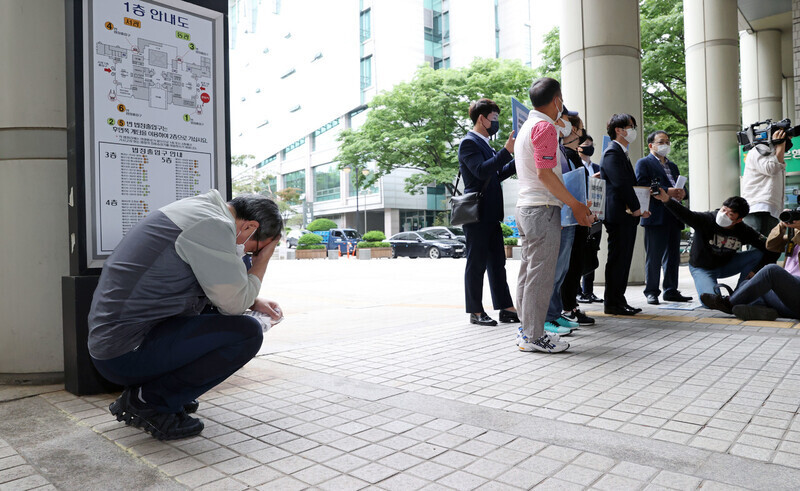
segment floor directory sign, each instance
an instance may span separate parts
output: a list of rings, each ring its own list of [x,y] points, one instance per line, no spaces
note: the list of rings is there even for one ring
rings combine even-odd
[[[185,1],[169,0],[151,1],[83,0],[84,66],[84,133],[87,260],[90,267],[100,265],[132,227],[150,213],[171,202],[219,187],[224,177],[226,157],[224,70],[224,14]]]

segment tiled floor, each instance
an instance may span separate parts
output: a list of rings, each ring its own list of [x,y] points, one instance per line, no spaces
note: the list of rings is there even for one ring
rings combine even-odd
[[[28,448],[18,451],[7,442],[18,441],[12,427],[21,402],[58,413],[64,421],[125,452],[122,456],[155,469],[165,478],[154,489],[170,483],[198,489],[530,489],[800,489],[800,331],[795,323],[744,323],[711,311],[666,311],[644,305],[640,287],[629,289],[630,302],[645,307],[644,314],[628,319],[597,315],[597,326],[582,328],[570,337],[571,350],[558,356],[519,352],[514,345],[517,324],[489,328],[469,325],[461,307],[463,260],[402,260],[390,261],[279,261],[271,264],[265,291],[280,301],[288,318],[266,336],[260,355],[230,379],[202,397],[198,414],[207,426],[200,437],[164,443],[112,419],[107,408],[117,394],[80,397],[52,388],[0,403],[0,468],[0,489],[78,488],[63,481],[63,469],[78,472],[85,468],[68,460],[58,468]],[[509,262],[509,284],[514,284],[514,261]],[[692,292],[684,273],[681,289]],[[93,489],[91,473],[82,489]],[[84,457],[95,458],[90,447]]]

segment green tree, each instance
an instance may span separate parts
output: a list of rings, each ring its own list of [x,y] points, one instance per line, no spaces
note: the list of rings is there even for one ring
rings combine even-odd
[[[645,135],[656,130],[663,130],[670,134],[673,149],[670,158],[677,164],[683,175],[688,174],[688,127],[687,123],[683,4],[682,0],[641,0],[640,5],[642,78],[643,90],[643,131]]]
[[[337,160],[341,169],[347,166],[358,173],[373,161],[376,168],[364,179],[363,186],[368,187],[378,178],[400,168],[422,171],[406,178],[405,190],[412,194],[421,193],[428,184],[443,183],[451,193],[458,168],[457,150],[460,140],[473,126],[467,114],[470,102],[483,97],[491,98],[501,106],[500,135],[492,144],[499,151],[511,129],[510,96],[527,101],[527,92],[534,74],[532,69],[515,60],[477,59],[465,68],[434,70],[426,65],[419,68],[411,81],[398,84],[388,91],[378,94],[369,105],[370,109],[363,127],[343,131],[338,138],[341,143]]]
[[[544,45],[540,53],[542,61],[539,67],[535,69],[535,78],[546,77],[553,78],[560,81],[561,77],[560,33],[558,25],[544,35],[543,40]]]

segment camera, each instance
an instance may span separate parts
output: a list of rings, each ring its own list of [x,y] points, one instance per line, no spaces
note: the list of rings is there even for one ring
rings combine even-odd
[[[650,188],[650,192],[651,196],[655,196],[659,195],[661,191],[661,187],[660,183],[658,179],[654,179],[651,181]]]
[[[784,211],[780,213],[779,218],[780,221],[786,223],[791,223],[795,221],[800,221],[800,206],[799,206],[795,210]],[[796,189],[793,192],[793,194],[798,195],[797,201],[798,205],[800,205],[800,190]]]
[[[753,123],[737,133],[737,139],[740,145],[743,145],[745,152],[761,144],[767,145],[771,153],[775,144],[785,140],[786,144],[785,150],[788,151],[792,146],[791,138],[800,134],[800,126],[791,127],[791,120],[787,118],[780,121],[774,122],[769,119],[765,121]],[[782,129],[786,135],[783,140],[773,140],[772,137],[774,133]],[[765,154],[761,149],[758,149],[760,153]]]

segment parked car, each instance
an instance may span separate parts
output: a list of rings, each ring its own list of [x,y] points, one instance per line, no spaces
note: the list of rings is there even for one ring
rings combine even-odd
[[[322,244],[325,245],[327,250],[332,250],[339,249],[343,255],[349,251],[355,251],[358,242],[362,241],[361,236],[356,229],[340,228],[335,228],[328,231],[322,231],[312,232],[320,235],[323,239]]]
[[[445,238],[454,239],[466,244],[466,238],[463,229],[458,227],[447,226],[434,226],[430,227],[426,227],[419,230],[429,232],[441,238]]]
[[[286,236],[286,243],[288,248],[297,248],[299,238],[303,235],[310,233],[306,230],[293,230]]]
[[[414,232],[403,232],[393,235],[388,241],[392,246],[392,253],[393,257],[399,257],[404,256],[413,258],[422,257],[428,257],[433,259],[437,259],[441,257],[450,257],[457,258],[462,257],[465,253],[465,245],[458,240],[438,237],[432,233],[424,231],[418,231]]]

